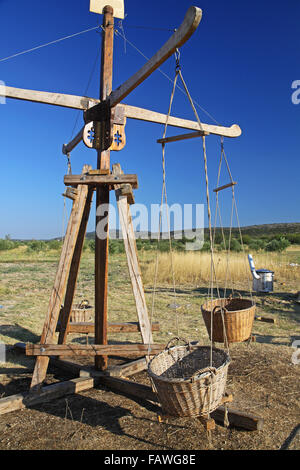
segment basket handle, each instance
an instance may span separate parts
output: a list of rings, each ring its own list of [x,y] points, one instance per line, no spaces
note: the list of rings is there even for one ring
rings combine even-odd
[[[225,308],[227,307],[215,306],[212,313],[214,315],[217,311],[218,309],[221,314],[222,312],[222,311],[226,313],[228,313],[228,310]]]
[[[207,372],[211,372],[211,375],[216,375],[217,373],[217,369],[214,367],[207,367],[203,369],[199,369],[191,376],[192,382],[194,382],[196,377],[194,376],[201,374],[199,373],[203,374]]]
[[[190,347],[190,343],[185,339],[180,337],[175,337],[171,339],[167,344],[165,348],[166,351],[168,351],[172,346],[175,341],[178,343],[179,341],[183,341],[185,344],[186,345]]]

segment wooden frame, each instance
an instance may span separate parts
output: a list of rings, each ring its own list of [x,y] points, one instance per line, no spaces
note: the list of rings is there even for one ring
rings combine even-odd
[[[95,131],[97,135],[97,171],[85,166],[81,175],[67,175],[64,182],[74,188],[67,188],[65,196],[74,201],[54,285],[51,295],[40,345],[17,345],[29,355],[37,356],[29,394],[20,394],[0,399],[0,414],[36,405],[52,399],[92,388],[97,384],[109,386],[113,390],[157,403],[156,393],[149,387],[114,376],[129,376],[146,368],[149,360],[143,357],[132,362],[109,368],[107,364],[107,356],[148,356],[160,352],[165,346],[153,344],[152,331],[156,330],[156,325],[150,325],[137,254],[129,204],[135,203],[132,190],[138,188],[137,175],[124,175],[119,165],[114,165],[112,175],[110,171],[110,149],[119,150],[116,146],[104,146],[111,136],[112,125],[120,125],[109,117],[98,116],[93,109]],[[95,323],[71,325],[70,320],[81,254],[94,190],[96,190],[96,203],[98,208],[109,202],[109,191],[115,190],[120,215],[128,265],[138,316],[138,323],[108,325],[107,315],[108,226],[105,240],[96,239],[95,272]],[[96,106],[112,115],[118,105],[124,126],[127,118],[166,124],[167,115],[120,103],[127,96],[190,38],[200,24],[202,13],[200,8],[190,7],[181,26],[154,56],[144,66],[117,89],[112,92],[112,74],[114,23],[112,7],[108,5],[104,7],[100,92],[100,99],[57,93],[53,93],[0,86],[0,96],[86,111]],[[203,124],[200,132],[198,122],[170,116],[168,122],[170,126],[192,130],[197,132],[164,139],[159,143],[173,142],[211,134],[227,137],[237,137],[242,134],[239,125],[226,127]],[[57,366],[80,375],[78,379],[42,387],[50,360]],[[143,344],[107,345],[107,331],[129,331],[141,333]],[[248,415],[229,409],[229,421],[247,429],[261,429],[263,420],[252,415]],[[67,335],[70,331],[79,332],[95,332],[95,345],[66,344]],[[95,357],[95,368],[84,367],[56,357],[86,355]],[[62,153],[69,154],[83,139],[83,129],[64,147]],[[214,425],[213,420],[223,421],[226,410],[221,407],[212,414],[212,419],[205,421],[208,430]],[[53,344],[54,334],[59,331],[58,344]]]

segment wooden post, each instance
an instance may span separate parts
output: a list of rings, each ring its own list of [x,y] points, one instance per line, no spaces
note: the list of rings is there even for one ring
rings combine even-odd
[[[95,254],[95,344],[103,345],[107,344],[107,292],[108,270],[108,257],[109,235],[108,222],[106,229],[106,239],[101,239],[97,237],[97,226],[104,216],[96,215]],[[104,15],[103,22],[102,51],[100,93],[100,99],[105,101],[112,91],[113,44],[114,38],[114,27],[113,8],[107,5],[103,11]],[[109,186],[97,187],[96,194],[96,203],[97,211],[101,211],[101,205],[105,204],[109,204]],[[98,150],[97,168],[101,170],[110,169],[110,150]],[[99,356],[95,358],[95,368],[99,370],[105,370],[107,367],[107,356]]]
[[[54,284],[50,298],[48,309],[41,338],[41,344],[47,344],[52,343],[56,329],[59,315],[66,291],[67,281],[69,277],[70,269],[77,241],[82,219],[86,205],[89,190],[87,186],[83,185],[79,189],[78,195],[73,205],[62,250]],[[46,376],[49,361],[49,357],[38,356],[36,362],[31,384],[31,391],[40,391],[41,387]],[[83,172],[88,171],[89,166],[85,166]]]

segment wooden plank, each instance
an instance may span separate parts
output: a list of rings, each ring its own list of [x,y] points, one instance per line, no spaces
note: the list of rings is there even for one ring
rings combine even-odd
[[[118,356],[133,356],[137,355],[142,356],[157,354],[165,349],[165,345],[157,344],[151,344],[149,349],[149,344],[118,344],[96,345],[98,344],[90,345],[84,345],[72,343],[73,344],[26,344],[26,355],[31,356],[39,356],[43,357],[56,356],[99,356],[103,355]]]
[[[167,115],[146,109],[125,104],[118,106],[123,106],[125,109],[125,115],[127,118],[146,121],[166,125]],[[235,124],[230,127],[226,127],[207,124],[201,123],[203,131],[216,135],[232,138],[239,137],[242,132],[240,127],[236,124]],[[170,116],[168,121],[168,125],[171,126],[191,130],[199,131],[199,125],[197,121],[188,120],[184,119],[178,117]]]
[[[255,316],[255,321],[257,321],[269,323],[276,324],[276,320],[277,319],[268,317],[260,316]]]
[[[131,205],[135,204],[135,200],[132,187],[130,184],[122,184],[118,190],[117,190],[119,195],[128,197],[127,198],[127,201],[129,205]]]
[[[112,108],[119,103],[135,89],[140,84],[148,77],[164,62],[175,53],[176,49],[181,47],[192,35],[199,25],[202,17],[202,9],[192,6],[188,10],[182,24],[171,37],[157,53],[135,74],[124,83],[120,87],[110,94],[109,101]]]
[[[114,323],[108,323],[108,333],[135,333],[140,332],[139,322],[127,322],[123,323],[116,322]],[[77,322],[79,323],[70,322],[68,328],[68,333],[94,333],[95,331],[94,323],[90,322]],[[155,321],[152,325],[152,331],[159,331],[159,323]],[[60,328],[58,325],[57,332]]]
[[[259,431],[263,429],[264,422],[263,418],[250,413],[245,413],[241,411],[235,410],[231,408],[228,408],[228,418],[230,425],[239,428],[245,429],[251,431],[255,430]],[[211,414],[211,417],[221,424],[225,423],[224,422],[225,414],[226,410],[224,406],[221,406]]]
[[[120,219],[121,228],[122,232],[130,277],[139,321],[142,339],[144,343],[153,343],[152,331],[148,313],[141,272],[139,264],[134,230],[130,211],[130,207],[127,201],[127,197],[120,195],[116,190],[116,196]],[[113,175],[121,175],[122,171],[119,163],[118,164],[113,165]]]
[[[83,185],[87,185],[95,187],[101,185],[105,185],[114,186],[122,184],[131,184],[134,189],[138,189],[138,182],[137,175],[135,174],[122,175],[118,176],[114,175],[90,175],[87,174],[83,175],[65,175],[64,180],[65,185],[72,186]]]
[[[78,234],[85,207],[85,203],[88,196],[88,186],[82,185],[79,190],[78,198],[74,201],[69,221],[59,263],[58,266],[56,276],[49,303],[41,339],[42,344],[51,343],[53,340],[61,307],[66,290],[66,285],[75,248]],[[49,361],[48,357],[38,357],[36,362],[31,384],[31,388],[40,389],[45,378]],[[85,173],[89,168],[86,164],[83,169]]]
[[[63,144],[62,151],[63,154],[66,155],[70,154],[73,150],[83,139],[83,134],[84,126],[71,141],[67,144]]]
[[[77,281],[79,271],[79,267],[82,254],[83,246],[85,239],[93,194],[93,190],[90,189],[87,196],[82,217],[71,264],[68,279],[65,297],[63,306],[61,310],[59,319],[60,321],[60,330],[58,339],[58,343],[62,344],[66,342],[68,333],[68,325],[70,320]]]
[[[175,136],[171,136],[166,138],[160,139],[157,140],[157,143],[168,143],[181,141],[199,137],[208,136],[209,134],[208,132],[204,131],[197,131],[197,132],[185,134],[183,134]]]
[[[126,395],[133,396],[136,398],[157,402],[156,394],[152,391],[151,387],[141,384],[124,379],[116,377],[110,377],[104,376],[99,378],[99,383],[108,387],[115,392],[119,392]]]
[[[214,189],[213,191],[217,193],[218,192],[233,186],[237,185],[237,182],[233,182],[229,183],[220,187]]]
[[[74,202],[78,195],[78,190],[74,188],[66,188],[65,194],[64,192],[62,195],[62,196],[72,200],[73,200]]]
[[[108,220],[109,214],[108,210],[109,198],[109,186],[96,187],[96,224],[95,247],[95,343],[101,345],[106,345],[108,341],[107,323],[108,323],[107,315],[108,299],[107,301],[108,287],[108,266],[109,244],[109,229]],[[100,88],[100,101],[106,101],[112,90],[113,68],[114,23],[113,10],[111,6],[106,6],[103,10],[102,46],[101,59]],[[105,147],[105,133],[101,132],[101,150],[97,151],[97,170],[110,170],[110,150],[103,150]],[[107,370],[108,357],[104,355],[95,357],[95,368],[98,370]],[[107,224],[105,228],[105,238],[97,236],[97,227],[107,215]],[[106,214],[101,209],[106,206]],[[100,123],[96,123],[95,126],[100,125]]]
[[[99,103],[99,100],[87,97],[78,96],[66,94],[31,90],[11,87],[0,85],[0,96],[5,96],[3,97],[9,98],[53,105],[68,108],[86,110],[95,105]]]
[[[110,375],[122,377],[128,377],[135,374],[143,371],[147,369],[148,365],[147,359],[146,358],[142,358],[131,362],[110,368]]]
[[[0,399],[0,415],[34,406],[68,395],[77,393],[91,389],[95,386],[95,378],[87,378],[83,377],[70,380],[65,382],[61,382],[44,387],[40,390],[39,394],[22,393],[6,397]]]

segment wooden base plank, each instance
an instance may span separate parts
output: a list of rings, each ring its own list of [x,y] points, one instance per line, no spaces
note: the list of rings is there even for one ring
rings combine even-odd
[[[41,388],[40,393],[22,393],[10,396],[0,399],[0,415],[19,410],[44,403],[50,400],[57,398],[91,389],[95,386],[95,378],[77,378],[65,382],[61,382]]]
[[[140,332],[139,322],[131,322],[121,323],[118,322],[114,323],[108,323],[108,333],[135,333]],[[70,322],[68,328],[68,333],[76,333],[80,334],[81,333],[83,334],[92,333],[92,335],[95,331],[95,327],[94,322]],[[152,325],[152,331],[159,331],[159,323],[155,321]],[[58,324],[57,331],[59,331],[60,327]]]
[[[26,344],[26,355],[31,356],[45,357],[54,356],[99,356],[103,355],[108,356],[140,356],[155,355],[164,350],[166,345],[154,344],[149,345],[145,344],[99,345],[80,345],[71,343],[73,344]]]

